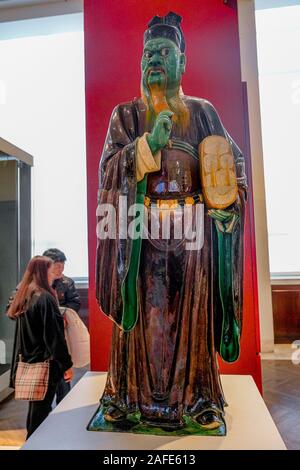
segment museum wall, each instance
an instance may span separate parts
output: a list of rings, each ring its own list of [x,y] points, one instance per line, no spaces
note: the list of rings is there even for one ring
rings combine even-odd
[[[111,113],[116,104],[127,101],[139,96],[140,82],[140,60],[142,52],[142,38],[148,22],[155,14],[164,15],[171,10],[183,16],[183,29],[186,41],[187,67],[183,82],[184,94],[206,98],[212,102],[218,111],[225,126],[245,154],[251,183],[251,170],[246,87],[241,81],[238,24],[236,4],[232,1],[225,5],[222,0],[186,0],[184,4],[181,0],[153,0],[147,3],[136,0],[97,0],[84,0],[86,81],[87,174],[88,190],[89,258],[89,315],[91,338],[91,370],[107,370],[112,323],[99,311],[95,297],[96,212],[98,180],[98,165]],[[252,195],[250,186],[246,217],[245,240],[244,320],[241,356],[235,364],[227,365],[220,360],[221,373],[240,374],[251,374],[260,387],[261,381],[259,350],[259,334],[255,242]]]
[[[248,108],[249,122],[249,129],[251,152],[251,158],[253,201],[254,208],[257,270],[258,301],[260,316],[260,338],[261,352],[266,353],[274,351],[274,340],[273,317],[270,277],[268,239],[266,205],[265,182],[262,137],[260,103],[258,72],[257,49],[255,14],[255,9],[254,0],[238,0],[238,13],[241,63],[241,71],[242,81],[247,83]]]

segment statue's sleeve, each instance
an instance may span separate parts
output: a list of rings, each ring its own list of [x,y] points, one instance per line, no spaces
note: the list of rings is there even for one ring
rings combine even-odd
[[[160,150],[153,156],[147,141],[147,132],[142,137],[138,139],[137,146],[137,155],[136,166],[137,182],[142,181],[145,175],[149,173],[159,171],[161,167],[161,152]]]
[[[239,188],[246,192],[247,188],[247,177],[245,171],[245,161],[242,152],[238,146],[229,134],[223,125],[219,116],[215,108],[209,101],[203,100],[203,107],[205,115],[207,122],[207,126],[209,130],[209,134],[213,135],[217,135],[224,136],[228,141],[231,145],[234,157],[238,184]]]
[[[147,133],[139,135],[139,118],[135,102],[118,105],[112,113],[100,164],[97,219],[96,297],[103,312],[116,322],[123,329],[132,327],[136,320],[136,298],[133,294],[135,279],[139,264],[140,243],[128,236],[128,224],[132,220],[127,217],[129,207],[143,203],[142,189],[146,180],[145,175],[159,170],[161,165],[161,154],[160,150],[153,156],[147,142]]]
[[[215,336],[216,348],[224,360],[231,362],[238,358],[240,349],[240,338],[242,329],[243,309],[243,276],[244,254],[244,228],[245,200],[247,188],[247,179],[245,171],[245,163],[243,155],[240,149],[227,132],[220,119],[217,112],[211,103],[205,100],[203,100],[203,107],[206,124],[207,134],[224,136],[231,144],[235,162],[239,194],[236,202],[225,210],[234,212],[237,216],[236,221],[230,233],[220,233],[215,227],[212,234],[213,246],[213,256],[212,261],[213,277],[214,281],[213,292]],[[226,303],[224,300],[224,292],[228,292],[226,299]],[[230,259],[230,267],[228,264]]]
[[[99,305],[103,312],[117,323],[121,324],[122,314],[122,306],[121,285],[127,273],[132,245],[132,240],[128,237],[123,237],[120,233],[121,207],[127,212],[126,208],[135,203],[137,186],[136,177],[136,150],[138,137],[137,124],[137,115],[133,103],[118,105],[113,111],[110,121],[100,163],[97,217],[97,243],[96,266],[96,295]]]

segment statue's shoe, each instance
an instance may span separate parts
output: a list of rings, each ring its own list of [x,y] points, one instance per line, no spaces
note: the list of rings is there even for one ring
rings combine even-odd
[[[215,410],[210,409],[203,412],[196,417],[196,421],[203,427],[210,430],[216,429],[225,424],[221,413]]]
[[[105,420],[109,422],[118,422],[125,421],[127,417],[127,414],[118,408],[114,406],[109,406],[105,412],[104,415]]]

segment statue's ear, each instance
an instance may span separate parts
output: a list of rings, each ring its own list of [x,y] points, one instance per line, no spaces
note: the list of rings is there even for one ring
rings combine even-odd
[[[183,53],[181,53],[180,58],[180,63],[181,73],[183,74],[185,72],[186,62],[186,55]]]

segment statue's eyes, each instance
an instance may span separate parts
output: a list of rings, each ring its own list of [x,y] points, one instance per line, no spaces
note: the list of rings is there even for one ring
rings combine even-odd
[[[152,52],[148,51],[145,51],[144,54],[144,58],[148,60],[152,57],[153,53],[152,55]]]
[[[169,55],[169,48],[162,48],[161,51],[161,56],[165,57]]]

